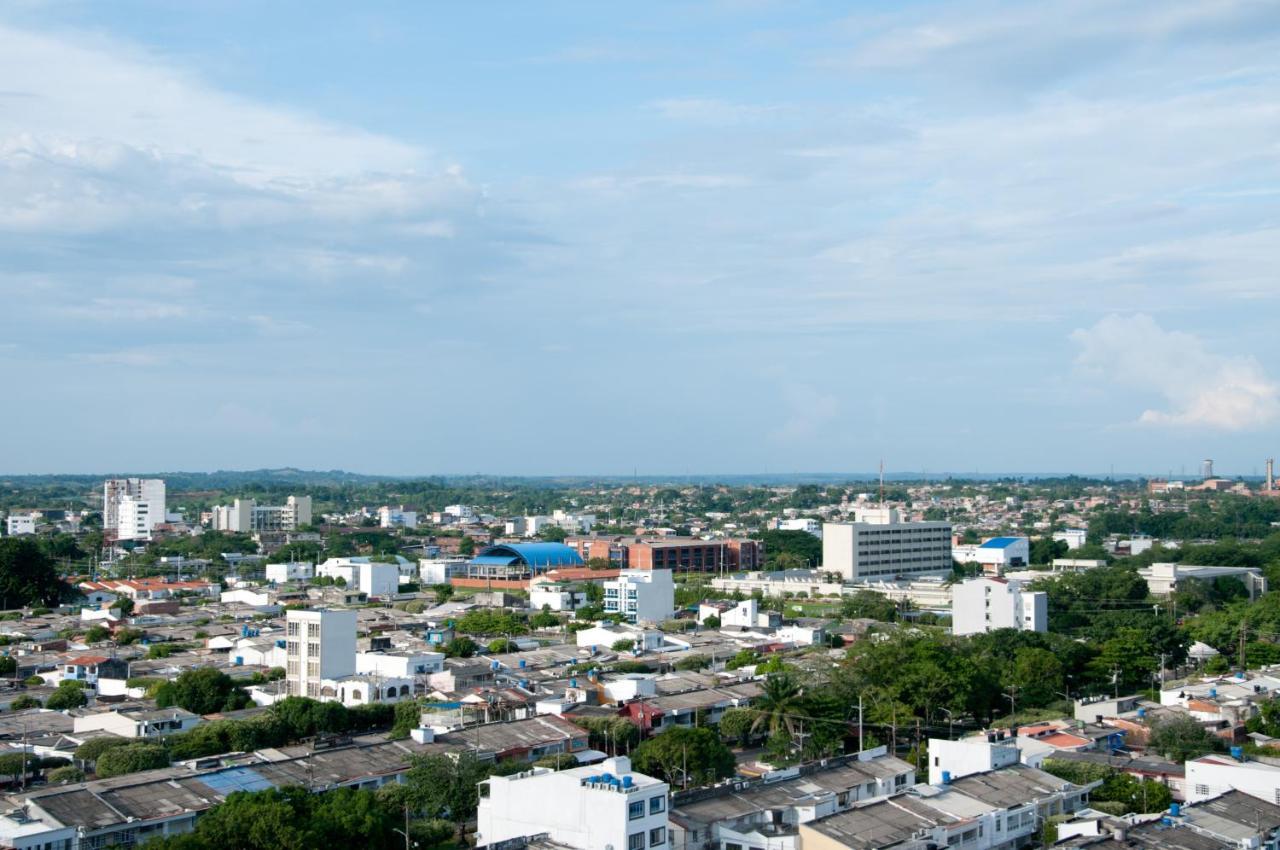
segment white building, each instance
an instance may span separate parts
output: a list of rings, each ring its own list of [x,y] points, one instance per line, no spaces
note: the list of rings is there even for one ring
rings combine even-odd
[[[952,547],[952,559],[962,564],[975,562],[982,565],[986,572],[999,575],[1007,569],[1028,566],[1030,559],[1030,546],[1029,539],[1025,537],[996,537],[976,545],[957,545]]]
[[[373,561],[367,556],[330,558],[316,567],[316,576],[343,580],[348,588],[357,589],[372,598],[386,598],[398,594],[401,572],[400,562],[390,563]]]
[[[604,610],[606,614],[621,614],[631,623],[643,622],[658,623],[672,616],[675,609],[672,571],[665,569],[650,570],[623,570],[618,578],[604,582]]]
[[[1138,572],[1146,580],[1149,591],[1153,596],[1167,597],[1178,589],[1180,584],[1195,581],[1210,582],[1217,578],[1237,578],[1244,585],[1251,599],[1255,599],[1268,591],[1268,584],[1260,569],[1252,567],[1206,566],[1177,563],[1154,563],[1147,567],[1139,568]]]
[[[928,744],[929,776],[928,782],[933,785],[940,785],[965,776],[1011,766],[1020,763],[1021,757],[1016,738],[1006,734],[1004,730],[982,732],[955,740],[930,738]]]
[[[1067,544],[1069,550],[1073,550],[1078,549],[1085,545],[1087,538],[1087,530],[1083,529],[1067,529],[1063,531],[1055,532],[1052,536],[1053,541],[1063,542]]]
[[[10,514],[6,519],[6,536],[32,535],[36,533],[36,517],[32,514]]]
[[[723,604],[711,604],[703,603],[699,606],[698,621],[703,624],[710,616],[718,617],[721,627],[734,627],[750,629],[775,627],[780,624],[781,616],[778,612],[766,611],[761,613],[758,602],[754,599],[747,599],[725,608]]]
[[[945,522],[903,523],[895,508],[858,509],[853,523],[824,523],[823,528],[823,571],[837,573],[849,581],[900,576],[939,575],[949,574],[953,568],[951,548],[952,525]]]
[[[379,510],[380,527],[385,528],[401,527],[413,529],[417,527],[418,521],[417,512],[405,510],[403,506],[396,507],[382,506]]]
[[[1273,804],[1280,800],[1280,768],[1275,759],[1260,760],[1256,758],[1245,759],[1240,751],[1234,750],[1232,756],[1220,755],[1208,755],[1185,762],[1185,794],[1187,803],[1193,803],[1216,796],[1234,789]]]
[[[424,558],[418,561],[418,574],[422,585],[448,584],[454,575],[459,575],[465,572],[467,561],[463,559]]]
[[[1043,592],[1023,591],[1021,583],[1015,580],[992,577],[970,579],[952,587],[952,634],[959,635],[981,633],[1003,628],[1041,632],[1047,631],[1047,595]]]
[[[362,674],[374,674],[388,678],[409,679],[443,671],[445,657],[443,653],[427,651],[389,651],[385,652],[359,652],[356,656],[356,672]]]
[[[356,632],[357,616],[355,610],[311,609],[288,611],[286,615],[286,681],[288,694],[320,699],[322,681],[352,676],[356,673]]]
[[[96,712],[74,717],[73,730],[76,734],[91,731],[103,731],[127,738],[157,738],[188,731],[203,722],[201,716],[177,707],[160,709],[144,709]]]
[[[614,757],[594,766],[555,771],[541,767],[510,776],[494,776],[483,782],[478,811],[477,848],[488,847],[507,840],[545,833],[552,840],[578,850],[666,850],[669,846],[667,835],[668,786],[659,780],[632,771],[628,757]]]
[[[791,518],[787,519],[780,519],[775,522],[776,530],[802,531],[806,532],[818,538],[822,538],[823,534],[821,521],[810,518]]]
[[[103,530],[121,540],[150,539],[154,527],[164,522],[166,518],[166,505],[165,482],[161,479],[126,478],[122,479],[109,479],[104,483],[103,498]]]
[[[553,581],[534,580],[530,584],[529,609],[535,612],[545,609],[557,612],[572,612],[585,605],[587,601],[585,591],[577,589],[572,585]]]
[[[313,578],[315,570],[314,565],[310,562],[283,562],[281,563],[268,563],[265,567],[265,577],[267,581],[277,583],[285,583],[293,581],[305,581]]]
[[[258,505],[254,499],[235,499],[230,506],[215,506],[212,510],[212,528],[216,530],[245,533],[297,531],[301,526],[309,525],[312,520],[312,501],[310,496],[294,496],[290,495],[283,506],[272,506]]]

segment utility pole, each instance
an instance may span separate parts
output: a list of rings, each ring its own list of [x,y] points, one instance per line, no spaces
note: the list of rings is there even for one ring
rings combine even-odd
[[[1239,660],[1241,671],[1247,671],[1246,650],[1247,628],[1247,619],[1242,618],[1240,627],[1239,646]]]
[[[859,693],[858,702],[858,739],[859,753],[864,752],[863,725],[863,697]]]
[[[1011,718],[1016,714],[1016,702],[1018,687],[1017,685],[1010,685],[1010,692],[1002,694],[1011,701]]]

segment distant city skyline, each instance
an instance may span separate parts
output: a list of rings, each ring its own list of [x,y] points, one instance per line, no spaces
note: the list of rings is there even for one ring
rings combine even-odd
[[[896,458],[918,470],[1049,470],[1194,475],[1206,456],[1223,475],[1260,475],[1266,458],[1280,454],[1280,282],[1280,110],[1280,8],[1251,2],[839,3],[730,0],[621,7],[590,3],[515,5],[364,3],[181,4],[124,0],[109,4],[14,3],[0,9],[0,359],[5,372],[3,473],[186,469],[343,468],[378,474],[713,475],[863,468]]]

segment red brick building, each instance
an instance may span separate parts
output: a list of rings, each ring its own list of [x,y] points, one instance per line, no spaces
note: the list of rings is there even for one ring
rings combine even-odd
[[[763,542],[749,539],[726,539],[708,540],[686,537],[640,537],[592,535],[566,538],[565,544],[575,549],[584,560],[595,558],[606,559],[622,568],[637,569],[669,569],[679,572],[704,572],[712,573],[763,570],[764,551]]]

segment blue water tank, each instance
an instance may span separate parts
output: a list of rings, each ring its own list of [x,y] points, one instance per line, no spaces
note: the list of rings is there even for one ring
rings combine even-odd
[[[491,663],[491,670],[496,671],[500,669],[500,663],[494,659]]]
[[[233,661],[233,666],[242,666],[244,662],[243,661],[243,657],[239,656],[236,656]]]
[[[572,677],[569,681],[569,687],[573,688],[577,688],[577,679]]]
[[[528,679],[521,679],[519,682],[519,687],[523,689],[527,689],[529,685]]]
[[[1137,711],[1137,715],[1140,719],[1145,718],[1146,714],[1146,709],[1141,707]]]
[[[527,665],[527,663],[525,659],[520,659],[519,662],[519,668],[524,669]]]
[[[1209,698],[1217,698],[1217,689],[1212,687],[1209,691]]]
[[[1230,755],[1239,762],[1244,760],[1243,748],[1239,746],[1234,746],[1230,748]]]
[[[1175,802],[1170,804],[1169,809],[1170,816],[1175,817],[1180,817],[1180,804]]]
[[[600,781],[607,784],[611,784],[613,780],[613,776],[609,773],[604,773],[600,775]]]
[[[951,780],[951,774],[949,770],[944,770],[941,774],[941,784],[945,785],[949,785]]]
[[[622,783],[623,787],[628,789],[633,787],[633,777],[629,775],[622,778]]]

